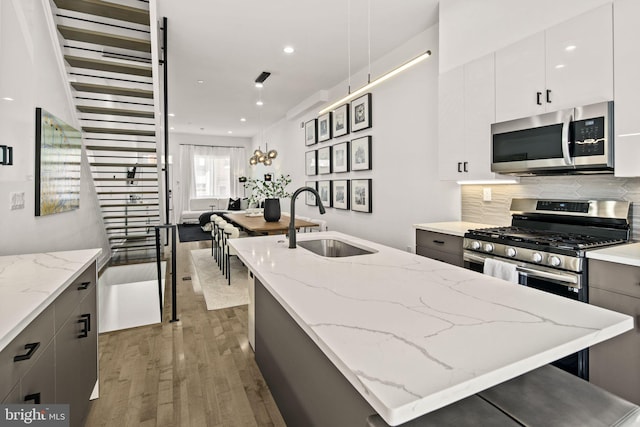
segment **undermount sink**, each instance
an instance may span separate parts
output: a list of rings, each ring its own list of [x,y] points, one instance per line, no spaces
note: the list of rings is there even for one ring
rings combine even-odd
[[[345,257],[370,254],[376,253],[378,251],[366,249],[352,245],[343,241],[334,239],[317,239],[313,240],[298,241],[298,245],[320,256],[327,257]]]

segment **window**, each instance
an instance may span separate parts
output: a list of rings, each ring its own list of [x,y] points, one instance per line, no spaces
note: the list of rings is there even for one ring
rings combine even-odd
[[[194,171],[195,197],[200,198],[208,197],[225,198],[230,197],[231,190],[230,155],[199,154],[194,154]]]

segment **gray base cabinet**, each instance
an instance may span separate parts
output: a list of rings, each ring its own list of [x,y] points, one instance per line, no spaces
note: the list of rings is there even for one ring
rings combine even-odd
[[[589,263],[589,303],[595,305],[635,317],[635,325],[634,329],[590,348],[589,369],[590,382],[640,406],[640,267],[619,264],[591,259]]]
[[[54,403],[70,405],[70,425],[76,427],[83,426],[88,410],[90,396],[97,379],[97,333],[96,266],[95,261],[51,304],[18,335],[0,354],[0,403],[37,403],[41,404]]]
[[[464,267],[463,256],[463,237],[423,230],[416,230],[416,254],[454,265]]]
[[[287,426],[323,426],[342,427],[365,426],[367,417],[376,412],[291,317],[264,286],[256,278],[255,283],[255,301],[256,331],[255,354],[256,361]]]

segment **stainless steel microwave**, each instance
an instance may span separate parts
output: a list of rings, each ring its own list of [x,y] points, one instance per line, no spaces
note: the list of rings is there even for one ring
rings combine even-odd
[[[590,173],[613,173],[613,101],[609,101],[505,122],[492,124],[492,171],[500,174],[521,175]]]

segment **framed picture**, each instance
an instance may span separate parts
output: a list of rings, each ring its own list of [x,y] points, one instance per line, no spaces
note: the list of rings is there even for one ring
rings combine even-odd
[[[331,147],[325,147],[317,150],[317,159],[318,169],[317,167],[318,174],[328,174],[332,172],[331,165]]]
[[[368,93],[352,101],[351,106],[351,130],[354,132],[369,128],[372,126],[371,111],[371,94]]]
[[[332,138],[332,116],[330,111],[318,118],[318,141],[321,142],[326,141]]]
[[[350,165],[352,171],[364,170],[368,170],[372,169],[371,144],[371,136],[366,136],[364,137],[355,139],[351,141],[350,154]]]
[[[305,145],[310,146],[308,145],[313,145],[317,143],[317,119],[313,119],[305,123]]]
[[[305,200],[306,205],[315,206],[317,205],[316,196],[312,193],[306,190],[305,195],[306,195]],[[315,181],[306,181],[304,186],[310,187],[317,190],[317,186]]]
[[[349,104],[345,104],[333,110],[332,124],[333,134],[334,138],[345,135],[349,133]]]
[[[42,216],[70,211],[79,209],[81,181],[81,135],[79,131],[52,114],[41,108],[36,108],[35,151],[35,216]]]
[[[332,183],[332,207],[339,209],[349,209],[349,201],[350,197],[349,190],[349,180],[333,180]]]
[[[349,145],[347,141],[345,142],[333,145],[332,148],[332,168],[334,173],[349,172]]]
[[[309,151],[305,153],[305,169],[306,175],[313,176],[313,175],[317,175],[317,159],[316,150],[312,150],[314,151]]]
[[[332,207],[331,186],[331,181],[328,180],[324,181],[317,181],[317,190],[320,196],[320,199],[324,206],[325,207]]]
[[[351,180],[351,210],[361,212],[365,212],[369,213],[372,212],[371,194],[372,192],[372,179],[359,179],[357,180]]]

